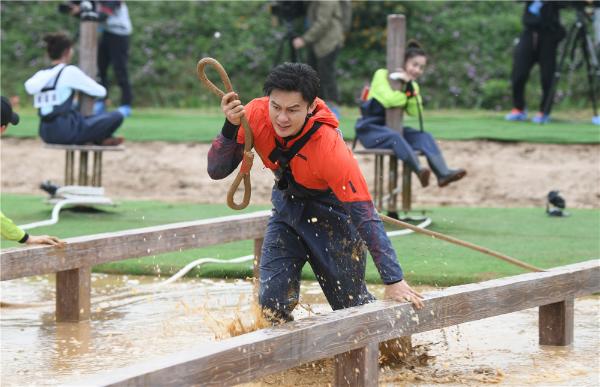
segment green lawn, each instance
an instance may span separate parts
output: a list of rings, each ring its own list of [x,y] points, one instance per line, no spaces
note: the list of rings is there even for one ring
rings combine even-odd
[[[591,125],[591,111],[577,111],[557,112],[552,123],[544,125],[539,125],[528,122],[508,122],[503,119],[503,113],[478,110],[446,110],[426,112],[426,129],[440,140],[459,140],[488,139],[502,141],[516,141],[546,143],[600,143],[600,126]],[[222,126],[224,116],[216,109],[140,109],[134,109],[134,114],[126,120],[119,132],[129,141],[207,142],[211,141]],[[11,128],[8,132],[8,136],[27,137],[37,136],[38,116],[31,108],[20,112],[22,120],[18,127]],[[340,128],[348,140],[354,138],[354,125],[359,112],[354,108],[343,108]],[[419,127],[416,119],[408,116],[406,124],[415,127]]]
[[[543,268],[548,268],[600,257],[600,210],[570,210],[573,216],[566,218],[551,218],[546,216],[542,208],[458,208],[441,207],[432,209],[429,213],[434,222],[430,229],[495,250]],[[445,286],[517,274],[523,272],[520,268],[480,253],[421,235],[414,235],[393,238],[394,246],[409,280],[415,283]],[[123,201],[116,207],[93,213],[63,211],[58,224],[33,230],[37,234],[44,233],[67,237],[136,228],[239,213],[222,205],[167,203],[152,201]],[[100,265],[93,270],[115,273],[171,275],[190,261],[204,257],[233,258],[252,253],[252,241],[244,241],[229,244]],[[43,203],[40,196],[1,194],[2,210],[18,224],[22,224],[49,218],[51,207]],[[208,277],[251,277],[251,264],[220,265],[208,264],[191,272],[190,275]],[[366,279],[370,282],[378,282],[379,278],[373,263],[369,260]],[[267,206],[249,206],[243,213],[267,209]],[[303,277],[314,279],[307,264]],[[15,246],[13,242],[3,242],[2,247]]]

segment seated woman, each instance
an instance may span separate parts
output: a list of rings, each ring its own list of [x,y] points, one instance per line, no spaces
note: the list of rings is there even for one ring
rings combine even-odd
[[[408,45],[405,56],[404,67],[391,75],[393,79],[404,81],[406,86],[404,91],[393,90],[388,81],[388,70],[380,69],[375,72],[367,99],[361,105],[361,111],[362,117],[357,120],[356,127],[356,135],[365,148],[389,149],[394,151],[397,157],[408,164],[417,175],[422,186],[425,187],[429,185],[430,170],[421,166],[415,150],[421,151],[426,157],[430,166],[437,178],[439,187],[443,187],[464,177],[467,172],[463,169],[449,169],[440,150],[432,136],[428,133],[404,126],[402,134],[386,125],[385,118],[385,109],[395,107],[402,107],[411,116],[418,115],[421,120],[422,108],[422,101],[419,91],[419,87],[415,80],[423,73],[427,58],[423,49],[415,42],[410,41]]]
[[[36,72],[25,84],[26,91],[34,97],[34,107],[39,109],[40,122],[39,133],[41,138],[47,143],[62,144],[74,144],[78,145],[90,143],[101,145],[120,145],[123,141],[123,137],[113,137],[113,134],[123,122],[124,115],[118,111],[84,117],[73,103],[76,90],[91,96],[100,98],[106,96],[106,89],[88,76],[76,66],[70,64],[73,54],[72,42],[65,33],[48,33],[44,38],[47,48],[47,52],[52,62],[52,66]]]

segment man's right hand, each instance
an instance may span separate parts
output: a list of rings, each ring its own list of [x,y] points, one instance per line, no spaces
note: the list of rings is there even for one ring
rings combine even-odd
[[[245,114],[244,106],[242,104],[237,93],[233,92],[229,92],[223,96],[221,103],[221,108],[227,119],[231,123],[239,126],[241,123],[241,119]]]

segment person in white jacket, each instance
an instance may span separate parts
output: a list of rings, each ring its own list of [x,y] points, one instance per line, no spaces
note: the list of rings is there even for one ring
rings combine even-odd
[[[113,136],[115,132],[123,122],[124,116],[121,112],[117,111],[84,117],[73,103],[76,90],[93,97],[102,98],[106,96],[106,89],[88,76],[76,66],[70,64],[73,55],[72,40],[63,32],[45,34],[44,39],[49,57],[52,62],[51,67],[40,70],[25,82],[26,91],[34,97],[34,107],[39,109],[40,123],[39,132],[40,136],[46,143],[63,144],[75,144],[79,145],[90,143],[102,145],[118,145],[123,142],[123,138]]]

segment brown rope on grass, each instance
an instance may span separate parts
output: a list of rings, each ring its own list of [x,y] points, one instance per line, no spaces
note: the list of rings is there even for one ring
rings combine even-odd
[[[389,224],[402,227],[407,228],[415,232],[431,236],[437,239],[441,239],[454,244],[472,249],[505,261],[533,272],[543,272],[544,270],[519,260],[487,248],[483,247],[436,232],[415,226],[409,223],[392,218],[382,214],[379,214],[380,218],[385,222]]]
[[[229,207],[235,210],[240,210],[246,208],[250,202],[251,194],[251,188],[250,171],[253,163],[254,153],[252,152],[253,142],[253,137],[251,128],[246,118],[242,117],[241,122],[245,132],[244,154],[241,167],[237,175],[229,189],[227,195],[227,203]],[[200,60],[197,65],[197,71],[199,80],[214,94],[221,99],[226,94],[208,79],[205,73],[205,67],[208,65],[212,66],[218,73],[224,85],[227,92],[234,91],[231,82],[224,68],[217,60],[208,57]],[[244,194],[242,202],[239,204],[235,203],[234,196],[243,178],[244,182]]]

